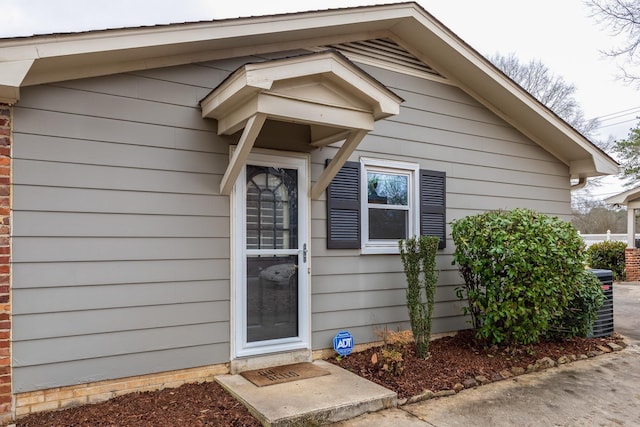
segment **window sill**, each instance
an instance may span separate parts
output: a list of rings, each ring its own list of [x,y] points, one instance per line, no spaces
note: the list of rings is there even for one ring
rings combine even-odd
[[[374,246],[370,245],[361,248],[361,254],[365,255],[372,254],[399,254],[399,248],[396,242],[396,246],[387,245],[389,246]]]

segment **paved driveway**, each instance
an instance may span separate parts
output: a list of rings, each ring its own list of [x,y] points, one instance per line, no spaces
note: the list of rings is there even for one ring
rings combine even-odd
[[[569,365],[490,384],[479,388],[463,391],[457,395],[441,399],[435,399],[363,416],[337,425],[357,427],[396,426],[423,426],[439,427],[474,426],[478,427],[551,426],[640,426],[640,283],[614,284],[614,319],[616,331],[626,336],[629,346],[623,351],[573,363]]]

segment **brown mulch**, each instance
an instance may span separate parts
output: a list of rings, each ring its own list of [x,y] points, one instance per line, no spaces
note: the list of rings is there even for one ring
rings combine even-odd
[[[437,339],[430,343],[430,357],[426,360],[417,359],[412,346],[407,346],[403,354],[404,371],[398,377],[380,370],[381,363],[372,364],[373,353],[380,355],[380,348],[373,348],[338,360],[333,358],[327,360],[396,392],[401,399],[419,394],[425,390],[437,391],[453,389],[455,384],[480,375],[492,381],[501,379],[500,372],[513,367],[526,368],[537,360],[546,357],[556,360],[561,356],[587,354],[594,351],[608,342],[624,345],[620,337],[583,339],[577,338],[560,342],[545,342],[529,346],[503,347],[485,347],[474,340],[470,331],[462,331],[457,336]],[[108,426],[129,427],[230,426],[260,426],[259,422],[244,407],[217,384],[213,383],[187,384],[180,387],[153,392],[135,393],[118,397],[106,402],[66,409],[61,411],[33,414],[17,420],[16,427],[90,427]]]
[[[59,411],[33,414],[18,420],[16,427],[168,427],[232,426],[236,427],[253,426],[257,427],[262,426],[244,406],[232,397],[218,384],[214,382],[195,384],[186,384],[179,387],[158,391],[127,394],[101,403],[76,407]]]
[[[403,352],[403,361],[405,368],[400,376],[391,375],[381,369],[382,363],[373,364],[372,359],[374,352],[380,363],[380,348],[374,348],[347,356],[341,360],[334,358],[329,361],[372,381],[397,392],[400,399],[418,395],[427,389],[433,392],[453,389],[456,383],[463,383],[466,379],[484,376],[490,381],[502,380],[500,372],[513,367],[520,367],[526,370],[529,364],[534,364],[537,360],[548,357],[555,361],[562,356],[581,355],[599,351],[598,346],[605,346],[609,341],[624,346],[622,339],[618,336],[603,338],[574,338],[563,341],[543,342],[528,346],[522,345],[509,347],[485,346],[475,340],[471,330],[459,332],[456,336],[440,338],[431,342],[429,348],[430,357],[425,360],[417,358],[413,345],[406,346]]]

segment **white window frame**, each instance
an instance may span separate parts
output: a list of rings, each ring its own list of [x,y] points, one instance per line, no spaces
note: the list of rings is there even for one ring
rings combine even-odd
[[[361,253],[366,254],[399,254],[398,242],[389,240],[375,240],[369,239],[369,213],[368,192],[368,172],[376,172],[388,174],[403,175],[408,177],[408,186],[407,190],[408,202],[408,213],[407,238],[413,237],[418,234],[419,226],[419,165],[414,163],[362,157],[360,160],[361,173]]]

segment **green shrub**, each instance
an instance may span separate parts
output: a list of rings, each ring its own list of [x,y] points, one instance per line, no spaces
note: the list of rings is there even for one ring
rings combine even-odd
[[[432,236],[422,236],[399,241],[400,254],[407,280],[406,298],[412,332],[416,345],[416,352],[419,358],[427,358],[431,333],[431,323],[434,304],[435,289],[437,278],[435,258],[440,238]]]
[[[625,242],[615,241],[606,241],[592,244],[587,250],[587,261],[590,267],[596,269],[606,269],[612,271],[614,280],[624,280],[625,276],[625,250],[627,245]]]
[[[580,277],[576,290],[560,317],[554,319],[551,323],[548,336],[554,338],[567,338],[575,336],[579,336],[586,337],[591,331],[598,312],[604,301],[605,296],[600,281],[594,273],[585,270]]]
[[[464,312],[470,314],[477,337],[493,343],[519,343],[526,344],[538,342],[547,330],[552,319],[561,316],[573,293],[584,270],[584,242],[573,227],[565,221],[526,209],[518,209],[511,211],[493,211],[460,219],[452,223],[452,235],[456,246],[453,263],[457,263],[465,282],[464,287],[457,289],[458,297],[467,298],[468,304]]]

